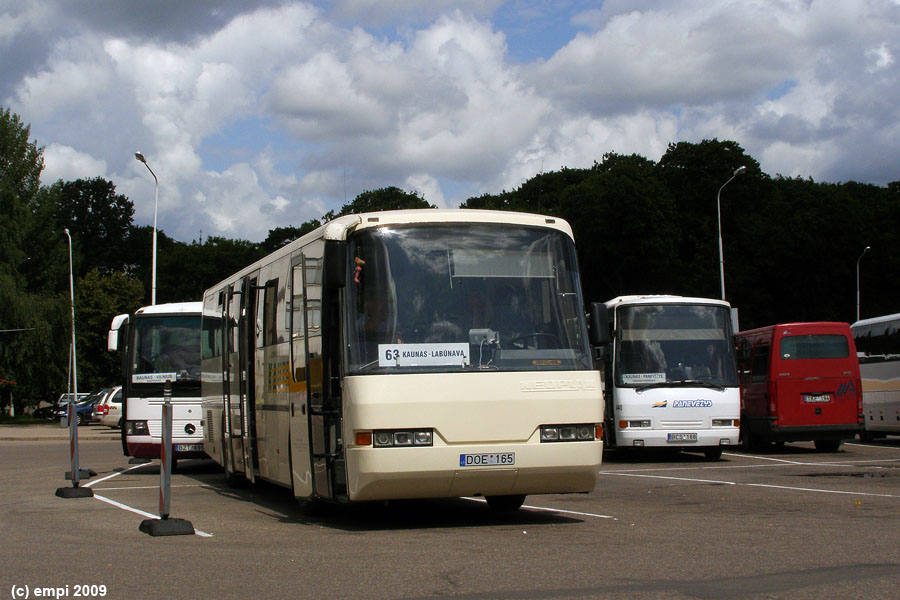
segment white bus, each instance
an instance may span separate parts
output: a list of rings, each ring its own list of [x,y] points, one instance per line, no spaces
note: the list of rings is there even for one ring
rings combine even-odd
[[[663,295],[620,296],[606,302],[612,348],[605,354],[607,447],[660,447],[702,451],[709,460],[718,460],[724,447],[736,445],[739,440],[740,394],[736,368],[730,304],[720,300]]]
[[[108,336],[108,351],[122,350],[123,425],[121,429],[123,451],[126,456],[147,459],[160,457],[162,437],[162,406],[164,399],[164,385],[167,380],[172,381],[173,429],[173,458],[205,458],[201,415],[200,352],[201,301],[152,305],[140,308],[132,315],[118,315],[113,319]]]
[[[593,366],[571,227],[562,219],[509,212],[434,209],[393,211],[340,217],[229,277],[205,292],[203,316],[203,400],[207,453],[224,467],[227,482],[261,479],[288,487],[299,500],[337,502],[483,495],[492,507],[518,509],[527,494],[589,492],[595,487],[602,456],[602,399],[600,374]]]
[[[888,435],[900,435],[900,313],[857,321],[851,327],[859,359],[863,393],[863,402],[864,430],[860,435],[861,439],[867,440]]]

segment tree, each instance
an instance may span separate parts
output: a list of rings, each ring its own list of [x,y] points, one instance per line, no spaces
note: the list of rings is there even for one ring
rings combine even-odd
[[[418,208],[436,208],[423,198],[414,193],[406,192],[394,186],[361,192],[352,202],[343,205],[337,216],[370,212]]]
[[[115,193],[115,185],[110,181],[97,177],[92,179],[81,179],[66,182],[60,181],[54,183],[49,193],[39,196],[51,203],[50,216],[59,228],[68,228],[73,238],[73,245],[76,241],[81,245],[90,245],[91,251],[83,254],[77,274],[80,278],[95,267],[105,274],[125,270],[125,246],[133,221],[134,205],[126,196]]]
[[[17,287],[21,287],[19,269],[28,256],[23,243],[25,234],[29,226],[29,205],[40,188],[40,174],[43,168],[42,149],[33,142],[29,141],[30,127],[22,124],[18,116],[9,110],[0,108],[0,275],[14,278]]]
[[[65,383],[65,369],[68,347],[64,297],[49,290],[41,294],[29,292],[25,274],[30,271],[29,261],[41,261],[45,255],[42,248],[26,245],[34,223],[30,209],[40,188],[39,178],[43,167],[42,149],[29,140],[30,127],[23,125],[18,116],[0,108],[0,331],[0,378],[17,382],[16,395],[19,401],[44,398],[54,387]]]
[[[680,233],[676,217],[674,203],[667,190],[658,179],[654,162],[637,155],[626,156],[607,153],[581,183],[566,187],[560,194],[560,215],[572,225],[582,273],[582,284],[586,301],[604,301],[619,295],[639,293],[677,293],[680,280],[673,272],[676,261],[675,250]]]
[[[313,219],[302,224],[299,228],[293,226],[281,227],[277,227],[269,231],[267,238],[262,242],[261,247],[263,255],[267,255],[290,242],[320,227],[322,223],[318,219]]]
[[[141,282],[120,272],[105,276],[101,274],[98,268],[94,268],[83,278],[76,282],[75,292],[76,332],[79,384],[79,389],[94,390],[115,385],[120,379],[120,366],[115,355],[106,350],[107,334],[113,317],[119,314],[131,313],[143,305],[144,290]]]

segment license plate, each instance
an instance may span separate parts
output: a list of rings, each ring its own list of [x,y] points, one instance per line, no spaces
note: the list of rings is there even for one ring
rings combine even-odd
[[[697,437],[697,433],[669,433],[667,436],[667,440],[670,442],[696,442],[698,438]]]
[[[830,394],[812,394],[808,395],[804,395],[803,400],[806,403],[827,403],[831,401],[831,397]]]
[[[459,467],[496,466],[515,465],[515,452],[503,452],[501,453],[460,454],[459,461]]]
[[[175,444],[175,451],[182,452],[186,452],[203,451],[204,449],[203,444]]]

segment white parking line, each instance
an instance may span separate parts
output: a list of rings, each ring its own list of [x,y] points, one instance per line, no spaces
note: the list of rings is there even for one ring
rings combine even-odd
[[[772,484],[744,483],[721,480],[709,480],[690,478],[683,478],[668,476],[653,475],[621,472],[600,472],[604,475],[616,475],[628,477],[637,477],[681,481],[687,482],[720,484],[729,485],[778,489],[785,490],[835,494],[890,498],[900,498],[900,495],[834,490],[776,485]]]
[[[154,515],[113,500],[95,493],[93,497],[99,500],[121,509],[152,519],[159,519],[159,515]],[[146,465],[146,464],[136,465],[94,481],[85,484],[85,487],[90,487],[94,485],[113,478]],[[136,486],[132,487],[112,488],[98,488],[102,491],[113,490],[136,489],[158,489],[160,486]],[[213,537],[213,534],[201,531],[195,528],[195,534],[202,537]],[[173,487],[201,487],[198,485],[182,485]]]
[[[150,519],[159,519],[159,516],[129,506],[99,495],[94,494],[94,498],[110,504],[114,506]],[[196,535],[203,537],[213,537],[211,533],[204,532],[195,528],[194,531]]]
[[[539,511],[553,512],[577,515],[582,516],[606,519],[619,520],[615,517],[610,515],[605,515],[561,509],[528,505],[523,505],[522,508]],[[487,502],[483,497],[463,497],[466,499],[482,502]]]

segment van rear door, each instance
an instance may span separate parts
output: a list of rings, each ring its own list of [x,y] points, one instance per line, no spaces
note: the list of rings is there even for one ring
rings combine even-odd
[[[772,374],[775,378],[778,402],[777,410],[778,426],[783,427],[800,427],[838,425],[856,426],[858,421],[859,370],[855,348],[848,327],[842,327],[838,324],[819,325],[814,330],[802,329],[786,329],[776,332],[776,343]]]

